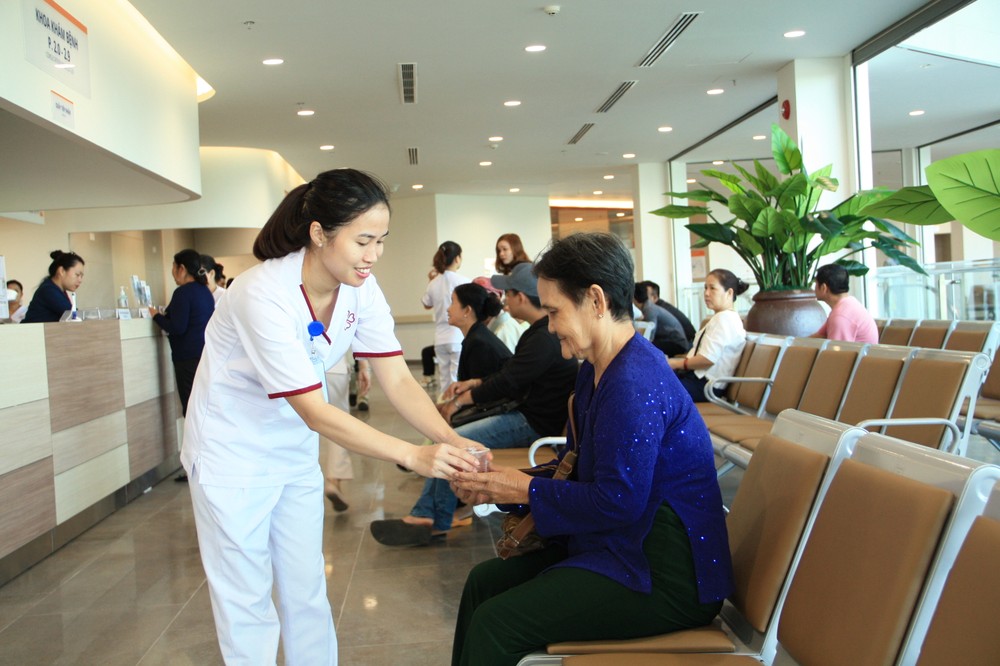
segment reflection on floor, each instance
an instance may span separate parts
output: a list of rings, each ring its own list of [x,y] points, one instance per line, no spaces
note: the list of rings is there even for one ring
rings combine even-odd
[[[207,666],[222,663],[216,642],[208,594],[200,562],[187,486],[168,479],[46,560],[0,588],[0,664],[175,665]],[[497,521],[474,520],[471,527],[457,528],[445,542],[423,548],[391,549],[376,544],[367,529],[371,520],[405,515],[422,487],[422,478],[399,471],[395,465],[354,457],[356,479],[345,486],[351,510],[335,515],[327,504],[324,543],[330,598],[340,645],[340,663],[347,665],[436,665],[448,663],[459,596],[466,574],[474,564],[492,556]],[[358,415],[373,426],[413,442],[420,437],[396,415],[376,387],[371,395],[371,411]],[[970,456],[995,462],[1000,459],[991,446],[977,437],[970,447]],[[736,470],[723,478],[724,497],[730,502],[741,475]]]

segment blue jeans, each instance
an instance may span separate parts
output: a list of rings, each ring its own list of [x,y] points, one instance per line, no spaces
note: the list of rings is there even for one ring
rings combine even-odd
[[[531,427],[521,412],[516,410],[505,414],[497,415],[469,423],[455,429],[462,436],[480,443],[489,448],[504,448],[527,447],[534,441],[542,436]],[[457,504],[457,498],[452,491],[447,480],[439,479],[427,479],[421,495],[409,514],[413,516],[433,519],[433,530],[445,531],[450,529]]]

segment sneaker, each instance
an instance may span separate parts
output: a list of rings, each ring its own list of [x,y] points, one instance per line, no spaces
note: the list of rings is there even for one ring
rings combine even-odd
[[[363,396],[357,399],[357,410],[366,412],[369,411],[369,406],[367,396]]]

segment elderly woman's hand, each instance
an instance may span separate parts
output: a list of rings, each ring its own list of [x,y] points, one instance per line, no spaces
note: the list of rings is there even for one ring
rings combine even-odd
[[[466,494],[474,499],[474,503],[519,504],[527,504],[529,500],[529,493],[530,483],[533,477],[515,468],[497,467],[488,472],[475,473],[457,472],[451,477],[451,484],[457,493]]]

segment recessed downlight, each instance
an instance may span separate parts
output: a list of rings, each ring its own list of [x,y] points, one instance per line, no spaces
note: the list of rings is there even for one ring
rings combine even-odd
[[[574,218],[574,221],[578,222],[582,222],[583,220],[583,218],[581,217],[578,217]]]
[[[724,89],[720,88],[715,88],[705,91],[709,95],[720,95],[724,93]]]
[[[512,193],[517,193],[521,191],[520,188],[514,187],[510,188],[509,187],[509,192]]]
[[[628,159],[632,159],[636,157],[636,153],[624,153],[621,158]]]
[[[335,147],[334,145],[326,144],[327,145],[322,145],[320,146],[320,150],[325,151],[333,151]]]
[[[283,64],[284,60],[280,58],[267,58],[262,61],[262,64],[269,66],[275,66]]]
[[[521,101],[515,100],[509,100],[502,103],[507,107],[516,107],[521,105]]]
[[[605,193],[601,190],[594,190],[593,193],[593,195],[598,195],[596,196],[602,195]]]
[[[546,45],[537,44],[528,46],[523,49],[527,52],[532,53],[542,52],[546,50]]]
[[[614,175],[610,174],[606,175],[604,175],[603,178],[605,180],[612,180],[616,177]]]
[[[411,186],[413,190],[419,190],[423,189],[424,185],[420,184],[415,184]]]
[[[686,178],[686,183],[691,184],[698,182],[693,178],[688,178],[687,180]]]
[[[759,135],[754,135],[752,138],[753,140],[758,141],[766,140],[766,135],[758,134]]]
[[[617,212],[616,215],[616,217],[625,217],[625,213],[623,212]]]
[[[298,116],[302,116],[304,117],[311,116],[315,114],[315,111],[310,109],[300,109],[296,112]]]
[[[480,163],[479,161],[479,166],[486,167],[491,166],[493,163],[490,161],[481,161]]]
[[[488,138],[488,141],[493,142],[500,142],[504,140],[504,137],[500,136],[492,136]]]
[[[716,161],[712,161],[712,164],[717,166],[719,165],[723,165],[725,161],[721,160],[714,160]]]
[[[924,110],[917,109],[912,111],[911,111],[907,114],[910,116],[916,117],[917,116],[921,116],[925,114]]]
[[[658,128],[658,132],[665,133],[673,131],[673,128],[670,126],[662,126]]]
[[[793,30],[784,33],[783,36],[786,38],[798,38],[803,36],[807,33],[803,30]]]

